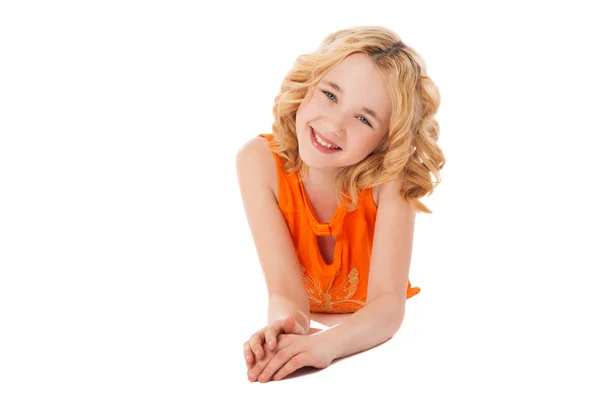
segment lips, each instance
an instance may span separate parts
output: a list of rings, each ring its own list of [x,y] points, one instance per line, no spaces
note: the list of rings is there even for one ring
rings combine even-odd
[[[318,137],[326,143],[331,145],[335,147],[337,147],[341,149],[341,147],[337,145],[337,144],[323,136],[319,131],[316,131],[311,125],[310,129],[311,128],[312,133],[316,134]]]

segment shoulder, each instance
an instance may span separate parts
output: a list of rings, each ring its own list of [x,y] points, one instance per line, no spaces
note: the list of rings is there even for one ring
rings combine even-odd
[[[237,156],[237,160],[259,159],[265,157],[263,156],[272,152],[269,148],[267,139],[261,136],[256,136],[247,141],[238,149]]]
[[[256,136],[244,143],[239,149],[236,155],[236,168],[238,172],[238,177],[241,170],[246,172],[255,179],[259,180],[267,184],[276,197],[277,191],[277,168],[274,156],[269,146],[269,141],[265,138],[260,136]]]
[[[379,208],[382,202],[389,203],[394,203],[398,204],[403,203],[404,206],[409,205],[404,201],[403,201],[400,195],[404,182],[402,178],[396,178],[396,179],[377,185],[372,188],[372,194],[375,205]]]

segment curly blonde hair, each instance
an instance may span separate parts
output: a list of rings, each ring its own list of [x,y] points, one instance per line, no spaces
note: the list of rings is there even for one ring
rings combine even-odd
[[[316,86],[326,73],[353,52],[361,52],[369,56],[382,75],[388,86],[391,97],[392,111],[389,132],[375,150],[359,163],[341,168],[335,178],[338,201],[351,211],[357,207],[359,191],[399,178],[404,182],[400,194],[416,212],[433,213],[419,199],[431,193],[441,181],[439,173],[445,163],[445,157],[437,142],[439,134],[439,126],[434,116],[439,108],[440,96],[438,88],[426,74],[426,66],[420,55],[415,50],[404,44],[394,32],[380,26],[359,26],[330,33],[314,52],[300,55],[283,80],[273,108],[274,120],[272,127],[274,139],[270,147],[283,159],[283,170],[288,173],[299,171],[303,177],[308,168],[300,158],[295,124],[296,114],[305,96],[312,96]]]

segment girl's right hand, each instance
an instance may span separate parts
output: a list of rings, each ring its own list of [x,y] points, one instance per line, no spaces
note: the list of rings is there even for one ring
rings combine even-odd
[[[273,321],[265,327],[260,329],[251,336],[250,340],[244,343],[244,358],[245,356],[247,366],[251,366],[256,361],[262,359],[265,355],[263,347],[266,342],[269,350],[274,350],[276,347],[277,336],[282,333],[306,335],[309,332],[303,328],[292,316],[287,318]]]

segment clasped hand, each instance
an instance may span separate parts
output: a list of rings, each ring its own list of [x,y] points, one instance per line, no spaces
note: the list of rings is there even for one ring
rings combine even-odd
[[[250,340],[244,343],[244,353],[248,370],[248,379],[253,382],[257,380],[264,383],[271,379],[280,380],[301,367],[310,366],[317,368],[325,368],[330,365],[333,359],[330,350],[319,334],[308,335],[292,317],[285,320],[275,321],[253,334]]]

